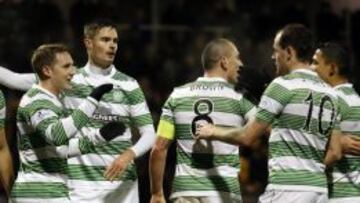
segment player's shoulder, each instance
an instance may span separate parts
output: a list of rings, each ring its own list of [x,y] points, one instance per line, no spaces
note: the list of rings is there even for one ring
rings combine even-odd
[[[137,82],[137,80],[131,76],[128,75],[124,73],[119,71],[120,70],[115,69],[115,73],[113,74],[112,79],[119,81],[128,82]]]

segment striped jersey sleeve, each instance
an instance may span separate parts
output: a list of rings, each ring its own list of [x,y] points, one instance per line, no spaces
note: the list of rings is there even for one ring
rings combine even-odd
[[[5,126],[6,110],[6,105],[4,96],[1,90],[0,93],[0,128],[4,128]]]
[[[292,95],[291,91],[281,84],[282,78],[278,78],[271,82],[270,84],[266,89],[262,97],[261,98],[256,115],[256,119],[268,123],[272,123],[272,122],[278,114],[282,111],[284,107],[290,100],[292,96]]]
[[[64,113],[64,109],[54,104],[52,101],[45,97],[40,97],[36,99],[24,106],[19,108],[20,115],[23,114],[25,118],[28,118],[31,125],[35,131],[44,136],[47,141],[56,145],[60,145],[67,144],[68,140],[74,136],[78,131],[82,127],[87,123],[89,119],[88,114],[91,114],[95,110],[96,106],[96,101],[88,100],[85,102],[69,116],[64,118],[62,116]]]

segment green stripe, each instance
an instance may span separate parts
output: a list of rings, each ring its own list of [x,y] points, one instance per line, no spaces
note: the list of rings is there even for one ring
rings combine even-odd
[[[173,192],[194,191],[207,191],[226,192],[233,193],[237,195],[240,195],[240,186],[237,178],[235,177],[230,177],[210,176],[206,177],[186,176],[175,176],[173,183]]]
[[[150,113],[147,113],[147,114],[139,116],[132,117],[131,119],[133,119],[133,124],[137,127],[141,127],[147,125],[153,125],[153,121]]]
[[[353,183],[335,182],[332,188],[332,192],[330,193],[330,197],[333,198],[337,198],[354,197],[360,197],[360,185],[358,184]]]
[[[16,182],[13,188],[12,189],[11,197],[14,198],[31,198],[42,199],[61,198],[69,198],[67,186],[63,183],[49,182]]]
[[[239,155],[225,155],[198,153],[186,153],[177,149],[177,164],[186,164],[192,167],[192,168],[207,169],[225,165],[239,169],[240,168],[240,164]]]
[[[74,111],[71,115],[73,119],[73,122],[77,129],[79,129],[79,130],[88,123],[89,119],[89,118],[82,110],[78,109]]]
[[[21,170],[24,172],[28,172],[47,173],[61,173],[65,174],[66,172],[67,160],[62,158],[47,158],[49,159],[44,159],[36,161],[28,162],[24,163],[23,161],[21,164]]]
[[[107,167],[103,166],[95,166],[77,165],[69,164],[68,167],[68,171],[69,179],[76,180],[98,181],[107,181],[104,177],[103,175]],[[117,180],[125,181],[130,180],[134,181],[137,178],[135,164],[131,163],[121,176]]]
[[[133,145],[132,144],[131,141],[114,141],[106,143],[100,145],[96,145],[95,147],[95,151],[92,153],[95,153],[99,155],[117,155],[123,152]]]
[[[319,163],[322,163],[324,155],[324,151],[320,150],[317,149],[311,146],[303,145],[300,144],[295,142],[283,141],[279,141],[275,142],[270,142],[269,145],[270,152],[269,153],[270,159],[274,158],[292,156],[301,158],[306,159],[313,160]]]
[[[294,185],[313,186],[327,188],[327,180],[324,172],[322,172],[316,173],[305,170],[278,170],[280,171],[272,170],[274,171],[270,171],[269,178],[271,184],[290,185]]]
[[[249,103],[246,103],[246,105],[241,105],[245,103],[241,100],[237,100],[225,97],[202,97],[200,98],[205,98],[210,100],[214,104],[213,107],[213,112],[217,112],[228,113],[236,115],[240,115],[244,116],[244,114],[248,112],[252,107]],[[169,105],[172,106],[176,106],[176,108],[172,109],[174,113],[179,112],[194,112],[194,105],[199,99],[198,95],[193,97],[186,97],[173,99],[172,101],[174,104]],[[200,112],[203,110],[207,110],[205,106],[202,107],[205,109],[201,109],[201,105],[199,108]]]
[[[36,126],[36,135],[34,136],[41,136],[46,137],[51,140],[52,143],[57,146],[67,144],[68,142],[68,136],[67,136],[62,124],[58,117],[51,117],[43,120]],[[46,131],[50,125],[51,127],[51,133],[50,137],[48,136],[46,136]]]

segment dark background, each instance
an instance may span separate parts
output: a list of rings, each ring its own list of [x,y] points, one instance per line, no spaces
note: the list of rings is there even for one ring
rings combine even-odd
[[[43,43],[56,42],[64,42],[72,48],[75,64],[80,67],[86,64],[86,52],[82,42],[82,30],[84,23],[99,17],[106,17],[111,19],[118,25],[119,43],[115,66],[121,71],[137,79],[144,92],[156,125],[164,102],[174,87],[193,80],[202,74],[200,56],[202,49],[208,41],[216,37],[226,37],[235,41],[240,51],[240,55],[246,66],[242,73],[239,87],[255,104],[266,85],[274,76],[274,67],[271,59],[272,49],[272,41],[276,31],[287,23],[302,23],[311,28],[319,41],[337,41],[348,47],[354,73],[352,80],[358,88],[360,84],[360,72],[358,68],[360,49],[360,13],[357,9],[360,5],[359,1],[353,0],[250,0],[136,0],[129,1],[103,0],[0,0],[0,64],[16,72],[32,72],[30,65],[30,57],[33,50]],[[251,173],[244,171],[241,177],[244,196],[248,202],[254,201],[266,184],[266,159],[248,152],[244,152],[251,164]],[[15,147],[14,134],[15,119],[14,117],[17,104],[22,93],[2,87],[7,99],[9,131],[8,136],[11,145]],[[149,197],[148,180],[147,162],[148,155],[138,159],[140,179],[139,177],[142,202],[147,202]],[[169,192],[172,171],[167,171],[165,189]],[[172,147],[168,158],[169,168],[174,164],[174,147]],[[266,154],[266,146],[261,154]]]

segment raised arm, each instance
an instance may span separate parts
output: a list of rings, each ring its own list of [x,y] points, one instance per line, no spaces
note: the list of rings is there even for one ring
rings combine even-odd
[[[25,91],[31,88],[32,85],[36,83],[36,77],[34,73],[21,73],[23,74],[16,73],[4,67],[0,66],[0,84],[5,86],[11,89],[13,89]]]

